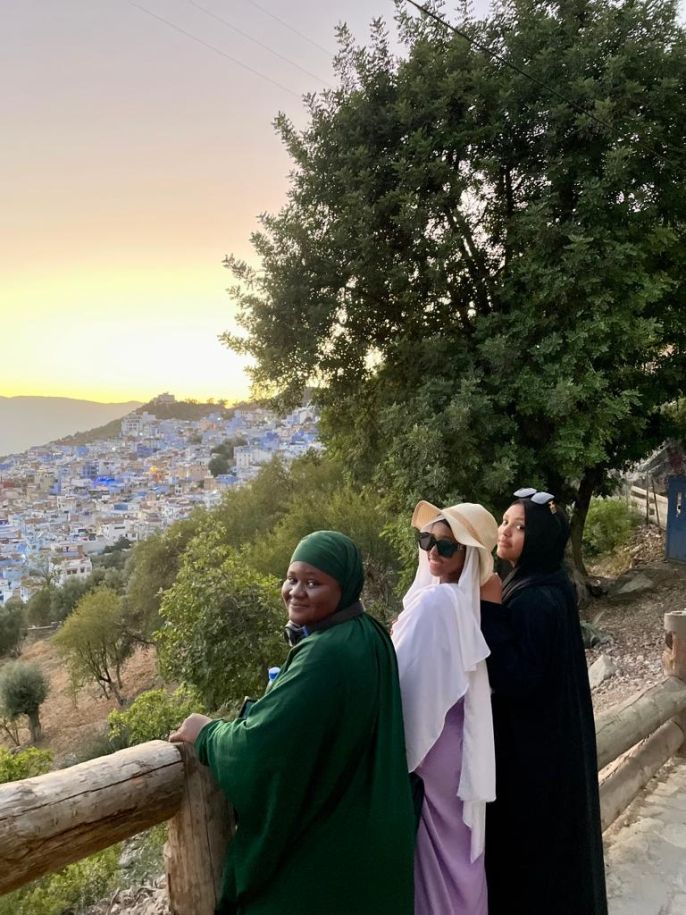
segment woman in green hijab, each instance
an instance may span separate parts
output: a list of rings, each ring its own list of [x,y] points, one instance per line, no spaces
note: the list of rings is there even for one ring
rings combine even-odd
[[[364,612],[360,599],[364,578],[360,552],[351,540],[338,532],[322,531],[305,536],[294,551],[281,592],[289,615],[285,634],[292,648],[278,678],[244,718],[229,723],[192,714],[170,738],[195,743],[201,761],[208,765],[237,813],[238,827],[227,857],[219,913],[243,915],[378,915],[412,915],[414,818],[406,767],[400,695],[394,649],[384,629]]]

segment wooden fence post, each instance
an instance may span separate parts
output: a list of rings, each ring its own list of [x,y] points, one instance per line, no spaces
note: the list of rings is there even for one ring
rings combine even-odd
[[[233,831],[233,816],[224,794],[214,781],[208,769],[200,763],[193,748],[187,744],[176,744],[182,754],[185,769],[184,794],[178,811],[170,821],[165,856],[169,902],[172,915],[213,915],[216,905],[226,850]]]
[[[666,633],[666,648],[663,654],[663,667],[667,674],[686,682],[686,610],[667,612],[664,617],[664,625]],[[686,712],[683,712],[674,719],[686,735]],[[686,755],[686,741],[681,746],[678,755]]]

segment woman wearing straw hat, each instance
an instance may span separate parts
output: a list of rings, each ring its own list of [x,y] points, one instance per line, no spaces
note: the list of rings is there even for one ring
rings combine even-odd
[[[485,662],[489,649],[480,631],[480,594],[496,602],[500,598],[500,580],[493,573],[492,553],[497,539],[497,522],[481,504],[465,503],[441,509],[422,500],[415,509],[411,524],[419,530],[418,573],[403,600],[403,610],[393,628],[392,638],[397,652],[403,708],[408,769],[423,779],[424,793],[415,854],[415,915],[487,915],[487,893],[484,866],[485,807],[495,794],[494,752],[489,684]]]
[[[302,539],[292,556],[281,592],[289,617],[285,635],[292,649],[277,678],[244,718],[229,722],[192,714],[170,738],[195,743],[201,762],[207,764],[237,812],[238,827],[228,854],[218,915],[379,915],[412,915],[413,809],[405,761],[401,702],[395,654],[386,630],[365,613],[360,600],[364,576],[360,551],[348,537],[335,531],[317,531]]]
[[[514,566],[503,584],[502,604],[482,603],[482,629],[491,651],[488,661],[495,731],[497,780],[495,804],[489,805],[486,851],[490,915],[607,915],[599,805],[594,721],[585,656],[574,589],[561,564],[570,529],[552,494],[530,488],[518,490],[499,527],[497,555]]]

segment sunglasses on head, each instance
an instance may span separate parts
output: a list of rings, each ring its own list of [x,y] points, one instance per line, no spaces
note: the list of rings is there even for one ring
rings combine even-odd
[[[418,536],[418,544],[421,549],[428,552],[435,546],[439,555],[445,558],[451,558],[455,553],[465,549],[464,545],[452,540],[444,539],[436,539],[431,532],[420,532]]]
[[[528,499],[538,505],[549,505],[551,511],[555,511],[554,503],[555,499],[554,495],[544,491],[538,491],[531,487],[517,489],[513,494],[515,498],[522,499]]]

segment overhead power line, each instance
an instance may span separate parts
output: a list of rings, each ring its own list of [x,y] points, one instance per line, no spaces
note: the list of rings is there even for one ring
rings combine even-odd
[[[133,0],[126,0],[127,3],[194,41],[228,60],[263,80],[270,83],[285,92],[301,101],[301,97],[299,94],[263,73],[248,65],[219,48],[194,35],[175,23],[161,16]]]
[[[547,93],[556,97],[577,112],[589,118],[604,128],[616,138],[621,138],[616,129],[610,122],[598,116],[586,107],[575,102],[567,96],[545,82],[532,75],[525,70],[494,50],[466,33],[453,24],[430,9],[413,0],[404,0],[425,15],[461,37],[471,45],[514,71],[542,89]],[[637,138],[633,138],[634,143],[666,161],[670,161],[660,149],[650,143]],[[683,157],[683,149],[664,143],[666,149]]]
[[[256,2],[256,0],[245,0],[266,15],[278,22],[284,27],[318,49],[331,58],[336,55],[331,51],[303,33],[290,24]]]
[[[334,87],[330,82],[305,68],[288,57],[275,50],[241,29],[223,17],[206,8],[194,0],[186,0],[190,5],[204,13],[260,47],[264,49],[279,59],[298,69],[303,73],[319,82],[324,84],[333,89]]]

